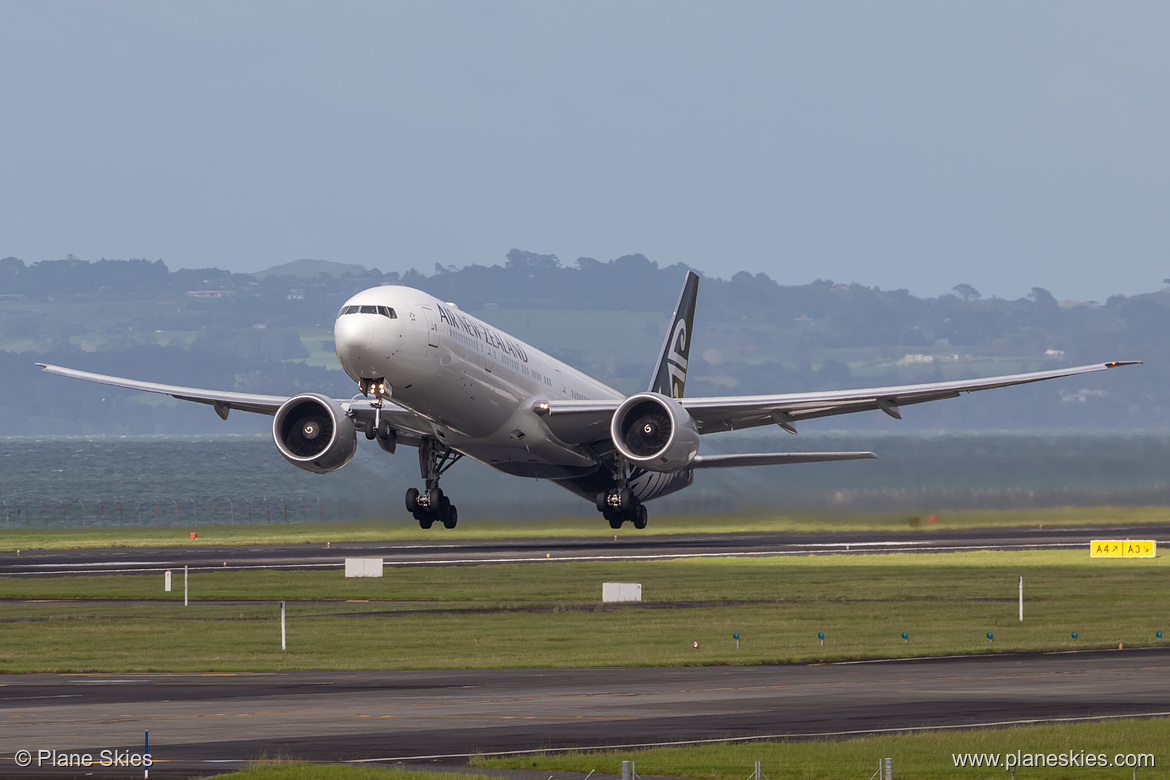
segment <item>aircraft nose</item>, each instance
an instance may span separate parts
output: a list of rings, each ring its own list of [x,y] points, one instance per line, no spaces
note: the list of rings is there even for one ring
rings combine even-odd
[[[360,315],[343,315],[336,320],[334,329],[335,343],[335,350],[340,361],[344,365],[348,362],[361,359],[373,340],[374,328],[372,318]]]

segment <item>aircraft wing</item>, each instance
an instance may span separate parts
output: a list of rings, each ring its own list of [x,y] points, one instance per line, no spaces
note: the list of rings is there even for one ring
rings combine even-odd
[[[748,396],[677,398],[694,420],[701,434],[776,424],[795,433],[793,423],[803,420],[878,409],[900,420],[900,407],[925,402],[957,397],[962,393],[1017,385],[1101,371],[1120,366],[1137,364],[1141,361],[1114,361],[1069,368],[999,376],[977,379],[847,390]],[[586,443],[608,438],[610,418],[621,402],[565,401],[550,400],[537,411],[545,415],[548,427],[558,438],[569,443]]]
[[[90,382],[146,392],[169,395],[177,399],[211,405],[219,416],[226,420],[231,409],[274,416],[279,408],[292,397],[220,391],[148,382],[77,370],[48,364],[36,363],[42,370],[48,373]],[[417,445],[420,436],[430,435],[430,427],[423,417],[398,405],[384,402],[379,414],[388,420],[399,433],[399,443]],[[332,399],[344,409],[352,412],[358,421],[372,422],[376,411],[369,401],[364,399]]]

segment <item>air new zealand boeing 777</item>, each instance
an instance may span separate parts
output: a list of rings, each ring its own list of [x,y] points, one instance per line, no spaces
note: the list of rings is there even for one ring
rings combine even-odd
[[[689,271],[648,389],[630,397],[420,290],[399,286],[380,286],[356,294],[341,309],[334,324],[335,350],[341,366],[357,385],[362,397],[336,399],[315,393],[290,397],[217,391],[139,381],[40,364],[49,373],[208,404],[225,420],[231,409],[273,415],[273,437],[280,454],[295,466],[321,474],[342,468],[355,455],[358,431],[392,455],[399,444],[418,448],[422,487],[406,491],[405,506],[425,529],[437,521],[453,529],[458,512],[439,486],[443,473],[464,456],[512,475],[551,480],[594,504],[614,529],[629,521],[639,530],[647,524],[646,502],[690,486],[696,471],[715,468],[874,458],[871,452],[776,453],[700,455],[701,435],[773,424],[793,434],[798,421],[877,409],[900,420],[902,407],[977,391],[1099,371],[1133,362],[1114,362],[980,379],[862,389],[766,395],[691,398],[684,396],[699,276]]]

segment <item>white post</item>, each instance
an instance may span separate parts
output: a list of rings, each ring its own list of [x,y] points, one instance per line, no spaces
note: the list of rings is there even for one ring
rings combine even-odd
[[[281,641],[282,651],[286,651],[286,633],[285,610],[285,601],[282,600],[280,604],[281,612]]]
[[[184,565],[184,607],[188,606],[188,596],[189,592],[188,585],[188,565]]]
[[[1019,621],[1023,623],[1023,579],[1021,575],[1019,578]]]
[[[172,589],[172,574],[171,570],[166,570],[164,578],[164,591],[169,593]]]

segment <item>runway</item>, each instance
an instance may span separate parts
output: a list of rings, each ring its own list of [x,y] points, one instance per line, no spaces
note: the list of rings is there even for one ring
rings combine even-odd
[[[830,554],[865,554],[899,552],[945,552],[984,549],[1066,549],[1087,546],[1093,538],[1126,538],[1170,540],[1170,524],[1149,524],[1129,526],[981,529],[892,532],[747,533],[664,535],[622,534],[589,538],[525,538],[509,540],[467,540],[438,531],[432,541],[393,543],[362,543],[224,546],[193,545],[160,547],[22,551],[19,556],[13,551],[0,551],[0,575],[11,576],[153,572],[187,566],[190,570],[343,569],[345,557],[382,557],[386,567],[463,565],[563,561],[661,560],[706,557],[755,557]]]
[[[888,730],[972,727],[1022,722],[1170,714],[1170,648],[1070,653],[1003,655],[838,664],[725,667],[167,674],[0,675],[0,775],[67,777],[81,774],[74,768],[16,767],[16,751],[55,751],[98,758],[103,750],[141,755],[148,730],[155,777],[184,777],[229,771],[263,757],[384,764],[432,762],[461,766],[471,753],[615,747],[709,740],[846,736]],[[489,541],[461,540],[376,544],[132,548],[0,553],[0,574],[27,577],[175,569],[341,569],[348,555],[383,557],[387,566],[438,566],[585,560],[645,560],[713,556],[750,556],[1086,547],[1090,538],[1170,538],[1170,525],[1123,528],[1007,529],[897,533],[683,535]],[[85,767],[97,777],[139,777],[141,770]]]
[[[919,728],[965,727],[1120,716],[1170,716],[1170,648],[1137,650],[983,656],[841,664],[722,667],[422,671],[0,676],[0,773],[68,777],[70,770],[31,767],[20,773],[13,761],[18,750],[100,755],[102,750],[142,751],[144,732],[149,731],[153,778],[229,771],[261,757],[378,764],[433,762],[463,764],[471,753],[650,745],[709,740],[836,736]],[[95,776],[117,776],[97,767]]]

